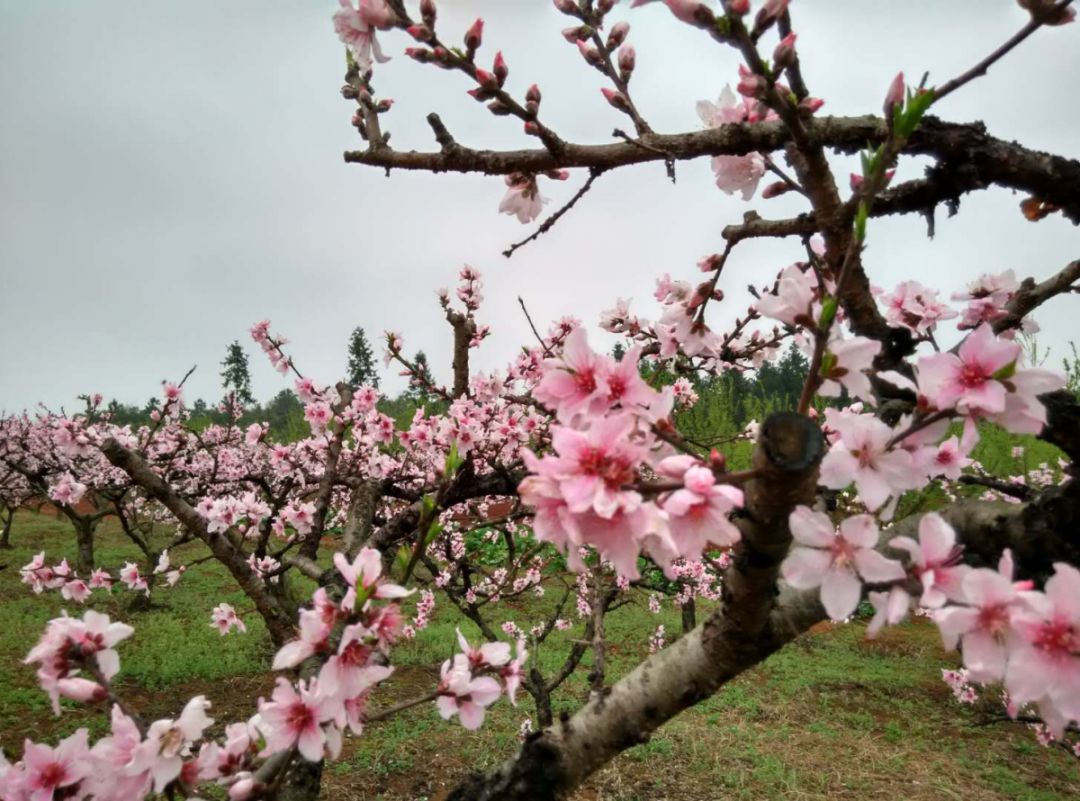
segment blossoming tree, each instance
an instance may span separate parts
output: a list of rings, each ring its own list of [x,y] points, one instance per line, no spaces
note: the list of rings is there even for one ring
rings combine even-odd
[[[324,386],[300,371],[266,321],[251,332],[275,367],[294,379],[313,435],[293,444],[270,443],[263,427],[220,426],[197,435],[184,428],[180,385],[167,385],[155,426],[134,432],[76,419],[48,426],[73,429],[152,505],[223,563],[263,617],[276,647],[277,687],[220,738],[208,738],[210,701],[200,696],[178,705],[177,718],[144,722],[111,685],[130,627],[93,612],[53,620],[28,657],[49,697],[107,704],[111,732],[92,745],[84,729],[54,747],[28,741],[20,762],[0,765],[0,794],[6,801],[83,795],[103,800],[194,793],[201,784],[223,784],[232,799],[315,797],[324,761],[338,756],[346,732],[362,736],[365,724],[425,702],[470,730],[483,724],[486,707],[524,687],[536,700],[540,725],[498,769],[463,780],[452,799],[553,799],[567,796],[598,768],[824,619],[844,620],[866,599],[875,610],[870,635],[920,609],[961,654],[967,673],[953,683],[1003,684],[1009,715],[1038,716],[1048,736],[1068,742],[1080,718],[1080,489],[1073,474],[1080,451],[1080,409],[1059,375],[1026,364],[1015,333],[1031,329],[1039,305],[1077,290],[1080,261],[1042,268],[1020,281],[1010,269],[981,276],[964,288],[904,283],[876,291],[866,244],[882,214],[931,214],[968,193],[1001,186],[1025,194],[1022,211],[1033,222],[1054,213],[1080,224],[1080,163],[997,139],[979,126],[951,124],[929,115],[936,103],[975,80],[1028,38],[1074,20],[1070,0],[1020,0],[1030,20],[972,69],[943,83],[891,81],[880,116],[827,117],[803,77],[788,0],[663,1],[675,18],[740,56],[736,87],[697,107],[705,128],[680,134],[656,134],[632,94],[638,63],[627,18],[614,21],[617,0],[554,0],[571,24],[562,34],[607,81],[602,99],[628,120],[612,144],[579,144],[566,140],[544,119],[537,85],[517,98],[505,88],[510,64],[501,51],[487,59],[481,19],[452,45],[433,0],[342,0],[333,25],[350,52],[343,95],[357,106],[352,122],[367,145],[344,160],[386,170],[480,172],[506,181],[499,210],[530,224],[543,213],[542,181],[584,179],[572,198],[506,254],[551,230],[604,173],[634,164],[710,158],[719,189],[749,200],[796,193],[806,204],[798,217],[771,219],[755,212],[723,229],[718,252],[700,259],[698,281],[659,279],[655,320],[638,316],[617,299],[600,323],[628,341],[620,360],[595,350],[577,321],[558,321],[501,373],[473,374],[468,358],[489,332],[476,316],[482,302],[479,272],[464,267],[456,294],[438,294],[453,341],[453,382],[444,388],[404,355],[402,335],[388,333],[385,352],[446,411],[419,410],[405,431],[378,410],[373,387]],[[495,116],[514,118],[537,146],[513,151],[476,150],[458,142],[436,114],[427,116],[438,150],[395,151],[385,127],[393,102],[375,91],[376,65],[389,60],[378,36],[410,38],[409,58],[462,75],[470,95]],[[790,340],[804,350],[811,366],[796,409],[772,415],[747,433],[756,445],[749,469],[732,470],[721,454],[684,436],[674,423],[675,406],[696,401],[685,377],[758,367]],[[559,677],[545,677],[528,661],[562,614],[493,630],[484,609],[500,599],[547,591],[558,576],[590,625],[582,649],[593,647],[590,699],[574,714],[555,720],[539,711]],[[705,619],[611,685],[603,672],[603,618],[624,591],[658,576],[681,582],[684,601],[698,594],[719,601]],[[427,621],[435,595],[426,593],[406,622],[401,601],[423,584],[441,588],[489,641],[460,640],[430,693],[394,706],[369,704],[393,669],[392,649]],[[1016,489],[972,469],[971,451],[987,425],[1041,437],[1064,452],[1065,476]],[[800,258],[766,282],[728,331],[710,325],[732,249],[763,236],[790,239]],[[922,515],[897,513],[905,492],[976,483],[1012,500],[968,499]],[[506,546],[498,569],[482,563],[467,543],[473,528]],[[861,152],[862,169],[842,189],[828,151]],[[934,160],[925,177],[894,184],[896,165],[915,154]],[[23,571],[28,583],[62,587],[71,581],[36,560]],[[299,609],[285,587],[296,573],[316,582],[309,603]],[[244,622],[222,603],[210,622],[224,634]],[[647,365],[685,378],[663,388],[642,378]],[[938,344],[947,326],[962,332],[955,348]]]

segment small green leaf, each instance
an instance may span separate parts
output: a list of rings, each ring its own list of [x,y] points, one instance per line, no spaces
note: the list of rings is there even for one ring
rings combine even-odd
[[[838,308],[838,299],[834,296],[826,296],[823,301],[821,315],[819,323],[821,329],[825,330],[829,328],[835,318]]]
[[[854,224],[855,235],[858,242],[862,243],[865,239],[866,228],[869,210],[867,204],[861,201],[858,206]]]
[[[1001,368],[992,375],[992,378],[996,380],[1003,381],[1011,379],[1016,374],[1017,368],[1016,360]]]

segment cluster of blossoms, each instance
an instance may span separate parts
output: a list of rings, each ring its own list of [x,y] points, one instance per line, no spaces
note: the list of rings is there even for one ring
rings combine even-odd
[[[978,683],[1002,682],[1009,694],[1011,715],[1025,704],[1034,704],[1051,732],[1059,737],[1069,723],[1080,718],[1080,570],[1061,562],[1039,592],[1030,581],[1014,581],[1012,555],[1006,551],[997,570],[969,567],[961,563],[962,549],[957,545],[955,531],[937,513],[924,514],[919,521],[918,540],[905,536],[892,537],[887,544],[897,553],[907,553],[906,565],[877,551],[881,534],[871,515],[848,517],[837,528],[826,515],[800,506],[791,514],[790,525],[796,544],[781,567],[785,580],[796,589],[820,589],[821,602],[832,619],[842,620],[854,613],[862,595],[864,584],[879,588],[868,593],[876,612],[868,630],[872,636],[884,625],[899,623],[908,613],[915,593],[921,608],[930,610],[948,649],[960,645],[967,678]]]
[[[226,726],[224,743],[203,740],[205,730],[214,722],[206,714],[211,704],[201,695],[188,701],[179,717],[144,725],[117,700],[110,682],[120,669],[116,645],[131,636],[134,629],[91,610],[81,620],[65,616],[53,620],[25,660],[38,666],[37,677],[59,715],[61,697],[83,702],[112,701],[111,732],[91,746],[85,728],[53,748],[27,740],[21,762],[0,764],[0,796],[6,801],[31,801],[60,797],[92,797],[101,801],[141,799],[152,793],[190,792],[204,781],[227,786],[230,799],[241,801],[266,788],[257,771],[261,760],[292,750],[310,762],[338,756],[344,731],[362,733],[369,693],[393,673],[387,653],[401,631],[402,617],[395,601],[410,592],[382,579],[380,554],[363,548],[351,562],[340,552],[333,559],[345,591],[340,601],[334,601],[325,587],[315,590],[312,607],[300,611],[299,637],[278,650],[272,667],[277,670],[292,670],[313,656],[322,664],[316,676],[294,682],[280,676],[270,698],[258,702],[258,713],[248,720]],[[528,654],[520,640],[513,660],[509,643],[488,643],[474,649],[459,632],[461,652],[443,666],[440,682],[431,696],[445,719],[457,714],[464,727],[474,729],[482,723],[485,709],[505,692],[513,704]],[[214,608],[212,625],[225,635],[232,627],[247,630],[231,606],[223,603]],[[420,615],[430,614],[434,597],[428,592]]]
[[[82,604],[90,598],[93,590],[100,589],[110,591],[114,584],[119,583],[134,592],[150,593],[150,581],[133,561],[125,563],[115,577],[104,569],[95,568],[86,580],[79,577],[77,571],[69,565],[67,559],[62,559],[60,563],[50,566],[45,563],[45,551],[35,555],[30,562],[20,568],[21,581],[30,587],[36,595],[47,589],[59,590],[63,598]],[[167,586],[175,586],[186,569],[183,565],[172,567],[167,549],[160,554],[152,575],[161,574]]]
[[[705,547],[731,547],[740,537],[728,515],[743,503],[740,489],[723,483],[711,467],[690,455],[676,454],[656,433],[671,430],[672,391],[658,392],[645,383],[639,371],[640,350],[635,346],[618,361],[592,351],[581,328],[567,335],[562,355],[545,360],[534,396],[554,412],[560,424],[551,426],[552,454],[538,456],[528,448],[521,451],[530,474],[518,489],[523,500],[535,508],[534,529],[538,537],[566,551],[571,567],[581,569],[578,547],[590,544],[625,577],[638,578],[637,556],[643,551],[668,568],[676,558],[699,559]],[[645,499],[642,478],[645,470],[670,480],[671,490],[654,493],[656,499]]]

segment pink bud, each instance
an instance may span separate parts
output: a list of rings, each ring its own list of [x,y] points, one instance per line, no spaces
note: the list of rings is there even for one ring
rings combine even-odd
[[[436,19],[436,6],[434,0],[421,0],[420,9],[421,15],[426,25],[433,26]]]
[[[786,11],[789,0],[766,0],[765,4],[758,13],[755,19],[755,30],[760,31],[764,31],[769,27]]]
[[[798,105],[799,111],[807,115],[812,115],[824,105],[825,101],[819,98],[809,97],[800,101]]]
[[[905,85],[903,72],[899,72],[891,83],[885,97],[884,106],[884,111],[887,118],[891,117],[895,106],[904,104],[904,93]]]
[[[571,14],[577,10],[577,4],[572,0],[554,0],[555,7],[561,12],[565,14]]]
[[[597,49],[589,45],[583,40],[578,40],[576,43],[580,53],[587,63],[595,66],[602,63],[602,59]]]
[[[541,92],[537,84],[532,84],[527,91],[525,96],[526,102],[534,102],[538,104],[541,102]]]
[[[540,127],[538,123],[532,120],[528,120],[524,125],[524,130],[526,134],[531,135],[538,136],[540,132]]]
[[[750,0],[729,0],[726,4],[726,9],[729,14],[740,16],[746,15],[750,9]]]
[[[626,44],[620,48],[618,55],[618,65],[624,80],[632,73],[635,68],[636,62],[636,52],[632,44]]]
[[[416,25],[414,24],[405,29],[416,41],[427,43],[433,40],[433,34],[430,28],[425,25]]]
[[[591,29],[587,26],[577,26],[568,28],[562,30],[561,34],[570,44],[575,44],[584,39],[588,39],[590,35]]]
[[[790,185],[783,181],[777,181],[766,186],[761,195],[763,199],[773,198],[786,193],[791,189]]]
[[[495,75],[483,69],[476,69],[476,80],[483,88],[493,91],[497,90],[499,87],[499,83]]]
[[[405,49],[405,54],[409,57],[421,63],[428,63],[432,57],[432,51],[425,48],[420,48],[410,47]]]
[[[723,262],[723,259],[720,254],[712,254],[698,261],[697,265],[701,271],[706,273],[713,272],[721,266]]]
[[[630,30],[630,24],[625,21],[620,21],[613,26],[610,32],[606,43],[609,50],[616,48],[624,42]]]
[[[739,75],[740,79],[736,87],[738,92],[747,97],[756,98],[763,94],[767,87],[767,83],[764,77],[751,72],[743,65],[739,65]]]
[[[601,14],[605,14],[611,11],[617,1],[618,0],[598,0],[597,5],[598,10]]]
[[[385,98],[380,100],[376,106],[376,111],[380,113],[388,111],[392,106],[395,101],[391,98]]]
[[[795,45],[797,35],[793,32],[789,32],[778,44],[774,51],[773,58],[777,71],[785,68],[793,64],[796,56]]]
[[[504,84],[508,76],[508,68],[501,51],[498,51],[495,57],[492,70],[497,80],[500,87]]]
[[[484,22],[482,18],[478,18],[467,31],[464,38],[465,45],[468,50],[474,51],[481,45],[483,32]]]
[[[627,111],[629,108],[629,103],[625,95],[617,91],[604,86],[601,91],[607,101],[614,107],[622,111]]]

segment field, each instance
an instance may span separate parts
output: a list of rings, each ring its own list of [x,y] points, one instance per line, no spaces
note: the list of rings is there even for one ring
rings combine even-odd
[[[577,798],[612,801],[642,799],[967,799],[1044,801],[1080,797],[1080,761],[1061,751],[1041,748],[1028,730],[1017,724],[982,725],[970,710],[957,704],[940,677],[941,667],[955,665],[954,655],[943,653],[935,629],[921,618],[867,642],[859,622],[812,632],[661,730],[650,742],[627,752],[587,783]],[[121,645],[121,691],[146,717],[173,716],[185,698],[202,692],[212,700],[218,722],[246,717],[254,711],[252,699],[270,691],[269,644],[259,621],[215,562],[194,566],[172,590],[157,592],[151,609],[129,610],[131,595],[121,589],[96,607],[135,626],[135,637]],[[370,727],[363,737],[348,740],[341,760],[328,768],[324,797],[336,799],[441,799],[463,773],[491,766],[513,751],[520,722],[530,714],[529,698],[515,708],[500,700],[481,731],[473,734],[440,719],[431,704]],[[0,694],[0,744],[9,756],[19,753],[25,736],[48,741],[82,726],[101,733],[106,718],[95,710],[71,706],[57,719],[22,659],[47,621],[66,605],[56,593],[35,597],[19,581],[17,569],[43,548],[51,559],[74,555],[67,522],[23,511],[16,517],[12,549],[0,555]],[[472,627],[440,598],[432,625],[395,653],[396,672],[372,706],[389,705],[432,688],[441,661],[451,653],[456,625],[476,640]],[[609,615],[609,680],[616,678],[647,654],[647,639],[660,622],[673,637],[680,625],[675,613],[651,615],[643,602],[626,606]],[[210,608],[223,600],[234,604],[249,626],[248,634],[221,638],[209,625]],[[108,524],[99,533],[98,561],[114,567],[137,554]],[[585,669],[578,672],[557,696],[556,710],[576,708],[585,695]],[[581,635],[579,624],[539,653],[544,665],[558,661],[566,639]]]

